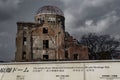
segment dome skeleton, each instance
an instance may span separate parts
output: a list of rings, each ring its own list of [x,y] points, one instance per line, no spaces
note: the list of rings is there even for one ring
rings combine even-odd
[[[37,14],[54,14],[64,16],[63,12],[61,11],[62,10],[55,6],[44,6],[40,8],[37,12]]]

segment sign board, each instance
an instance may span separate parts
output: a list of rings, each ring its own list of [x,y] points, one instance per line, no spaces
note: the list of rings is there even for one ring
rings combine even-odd
[[[53,62],[49,61],[51,62],[37,62],[15,63],[6,63],[0,64],[0,80],[120,80],[120,61],[92,61],[86,62],[88,61],[83,62],[79,61],[63,61]]]

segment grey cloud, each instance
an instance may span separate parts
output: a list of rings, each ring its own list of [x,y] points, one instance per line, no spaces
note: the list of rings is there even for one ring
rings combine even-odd
[[[66,0],[66,1],[63,0],[64,3],[65,1],[66,8],[64,11],[66,16],[67,16],[66,19],[66,30],[70,31],[72,34],[76,34],[76,33],[78,34],[91,32],[95,32],[97,33],[106,31],[106,30],[112,26],[114,26],[119,23],[118,22],[120,17],[120,7],[119,9],[120,1],[118,0],[73,0],[75,1],[71,0]],[[91,22],[91,25],[87,25],[86,27],[86,22]]]
[[[79,28],[78,30],[81,32],[90,32],[97,33],[101,32],[105,30],[119,20],[120,18],[119,18],[115,15],[109,15],[108,13],[107,17],[104,18],[99,20],[99,21],[96,22],[96,24],[92,22],[94,21],[92,20],[88,20],[86,21],[84,26]]]
[[[10,33],[6,32],[0,32],[0,37],[8,37],[12,36]]]
[[[11,15],[5,12],[0,12],[0,21],[3,21],[8,19],[12,17]]]
[[[13,42],[11,42],[12,40],[12,35],[10,33],[6,32],[0,32],[0,60],[5,61],[13,60],[14,53],[13,55],[11,51],[12,49],[13,51]]]
[[[0,0],[0,21],[4,21],[11,18],[17,13],[19,5],[22,1],[23,0]]]

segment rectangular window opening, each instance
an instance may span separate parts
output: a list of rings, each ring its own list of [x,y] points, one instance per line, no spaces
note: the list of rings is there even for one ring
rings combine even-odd
[[[23,40],[23,45],[26,45],[27,43],[27,39],[24,35]]]
[[[23,40],[26,41],[27,40],[26,37],[23,37]]]
[[[27,59],[26,58],[26,52],[23,52],[22,57],[23,60]]]
[[[47,28],[43,28],[43,33],[48,33],[48,29]]]
[[[43,40],[43,49],[49,48],[49,41],[47,40]]]
[[[49,58],[49,56],[47,55],[43,55],[43,59],[45,60],[48,60]]]
[[[78,60],[78,54],[74,54],[74,60]]]
[[[25,30],[27,30],[29,28],[25,26],[25,27],[22,28]]]
[[[68,58],[68,51],[65,51],[65,58]]]

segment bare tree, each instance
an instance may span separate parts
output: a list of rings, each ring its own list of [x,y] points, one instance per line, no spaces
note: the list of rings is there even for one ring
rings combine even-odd
[[[81,43],[87,46],[88,46],[90,54],[89,55],[90,59],[112,59],[112,52],[115,51],[115,50],[118,46],[119,48],[120,42],[113,37],[112,37],[109,35],[98,35],[94,33],[90,33],[86,35],[83,35],[81,39]]]

